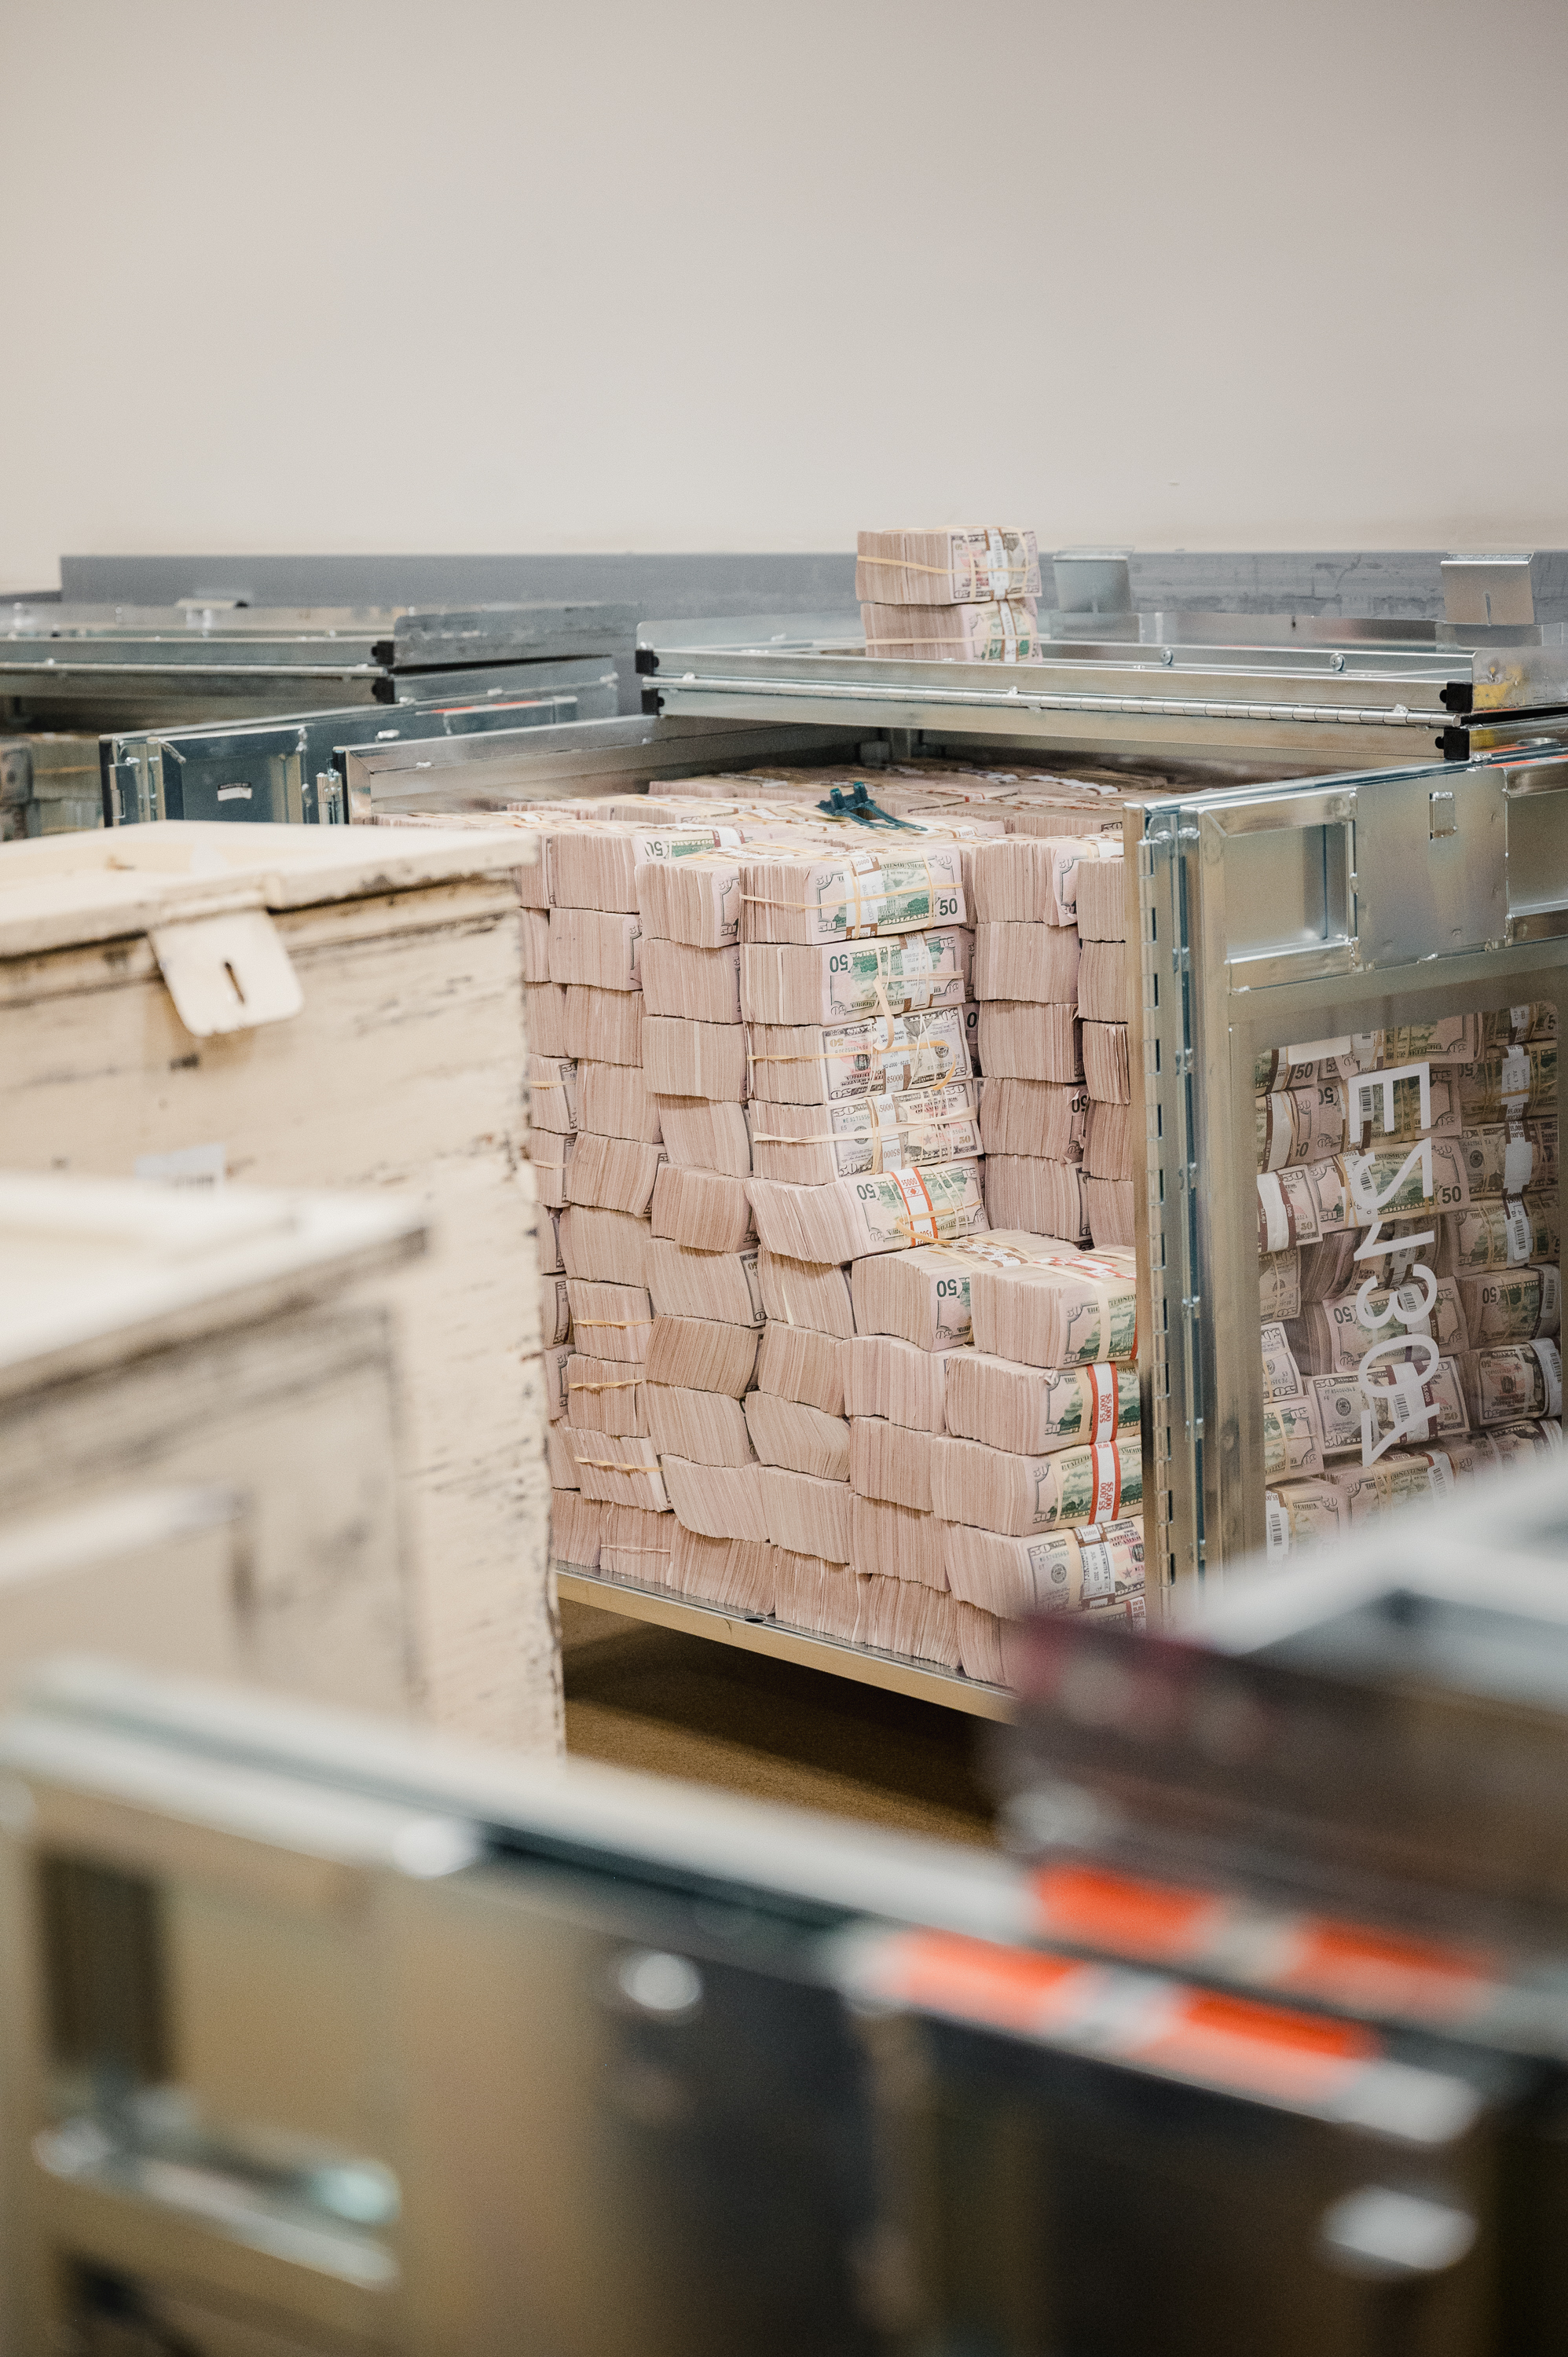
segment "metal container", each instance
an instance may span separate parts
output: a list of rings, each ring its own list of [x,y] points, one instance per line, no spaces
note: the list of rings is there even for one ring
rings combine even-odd
[[[1284,2007],[1219,2003],[1168,1975],[1112,1972],[1029,1947],[1030,1883],[1004,1861],[579,1766],[547,1778],[350,1720],[81,1666],[43,1675],[0,1732],[0,1835],[7,2346],[45,2346],[56,2331],[139,2352],[554,2350],[563,2357],[729,2357],[731,2352],[1095,2350],[1401,2352],[1477,2357],[1498,2348],[1494,2293],[1508,2126],[1529,2072],[1414,2039],[1340,2032]]]

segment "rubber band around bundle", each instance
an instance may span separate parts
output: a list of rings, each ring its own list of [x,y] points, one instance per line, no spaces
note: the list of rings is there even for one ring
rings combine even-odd
[[[581,1318],[574,1317],[573,1323],[575,1328],[604,1328],[620,1330],[640,1326],[650,1325],[655,1321],[651,1318],[645,1319],[639,1318],[623,1320]]]
[[[616,1388],[638,1387],[646,1381],[646,1377],[636,1377],[609,1382],[589,1383],[580,1379],[568,1382],[567,1389],[596,1393]],[[584,1324],[607,1322],[584,1320]]]

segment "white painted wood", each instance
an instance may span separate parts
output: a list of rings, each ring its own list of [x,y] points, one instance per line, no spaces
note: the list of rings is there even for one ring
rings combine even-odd
[[[313,865],[315,829],[168,825],[68,840],[124,848],[134,872],[92,865],[78,935],[59,906],[24,915],[25,884],[64,893],[73,871],[52,865],[24,879],[11,862],[68,841],[0,846],[0,1165],[128,1174],[140,1157],[220,1143],[231,1178],[265,1186],[371,1188],[404,1199],[430,1218],[432,1252],[382,1288],[398,1319],[417,1692],[423,1710],[439,1724],[491,1741],[550,1751],[561,1743],[559,1671],[549,1575],[532,1176],[526,1163],[525,1028],[515,869],[534,856],[529,834],[374,830]],[[157,858],[188,857],[205,837],[229,864],[224,886],[257,889],[273,918],[304,995],[297,1017],[198,1041],[181,1025],[145,935],[160,910]],[[103,899],[118,876],[131,887],[111,921]],[[212,877],[175,879],[188,909]],[[246,869],[232,842],[253,837]]]
[[[246,1612],[249,1566],[254,1546],[244,1503],[237,1493],[218,1489],[132,1491],[17,1523],[0,1523],[0,1704],[13,1701],[19,1674],[31,1663],[64,1652],[91,1652],[161,1673],[231,1681],[252,1678]]]

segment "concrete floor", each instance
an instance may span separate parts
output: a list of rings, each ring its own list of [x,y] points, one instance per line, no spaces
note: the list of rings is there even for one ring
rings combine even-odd
[[[961,1713],[580,1605],[562,1604],[567,1749],[570,1753],[906,1831],[984,1846],[991,1842],[992,1809],[984,1788],[983,1750],[998,1730]]]

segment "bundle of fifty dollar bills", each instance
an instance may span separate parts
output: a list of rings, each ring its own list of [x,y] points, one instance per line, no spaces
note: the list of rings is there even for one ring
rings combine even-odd
[[[856,584],[867,655],[904,660],[1016,662],[1038,659],[1040,576],[1036,534],[1013,526],[861,532],[857,540]]]
[[[1077,878],[1106,871],[1101,937],[1121,948],[1120,829],[1111,781],[914,767],[869,780],[874,801],[904,823],[870,828],[818,807],[864,771],[694,779],[674,792],[517,811],[542,837],[523,919],[555,1555],[563,1562],[827,1638],[1004,1684],[1007,1624],[1028,1609],[1090,1609],[1133,1624],[1144,1613],[1134,1265],[1130,1250],[1090,1248],[1096,1116],[1110,1113],[1102,1185],[1131,1189],[1127,1091],[1097,1103],[1087,1092],[1078,1011]],[[998,1224],[989,1171],[1030,1206],[1059,1216]],[[982,1080],[990,1026],[1001,1072]],[[1101,1028],[1125,1027],[1115,998]]]

